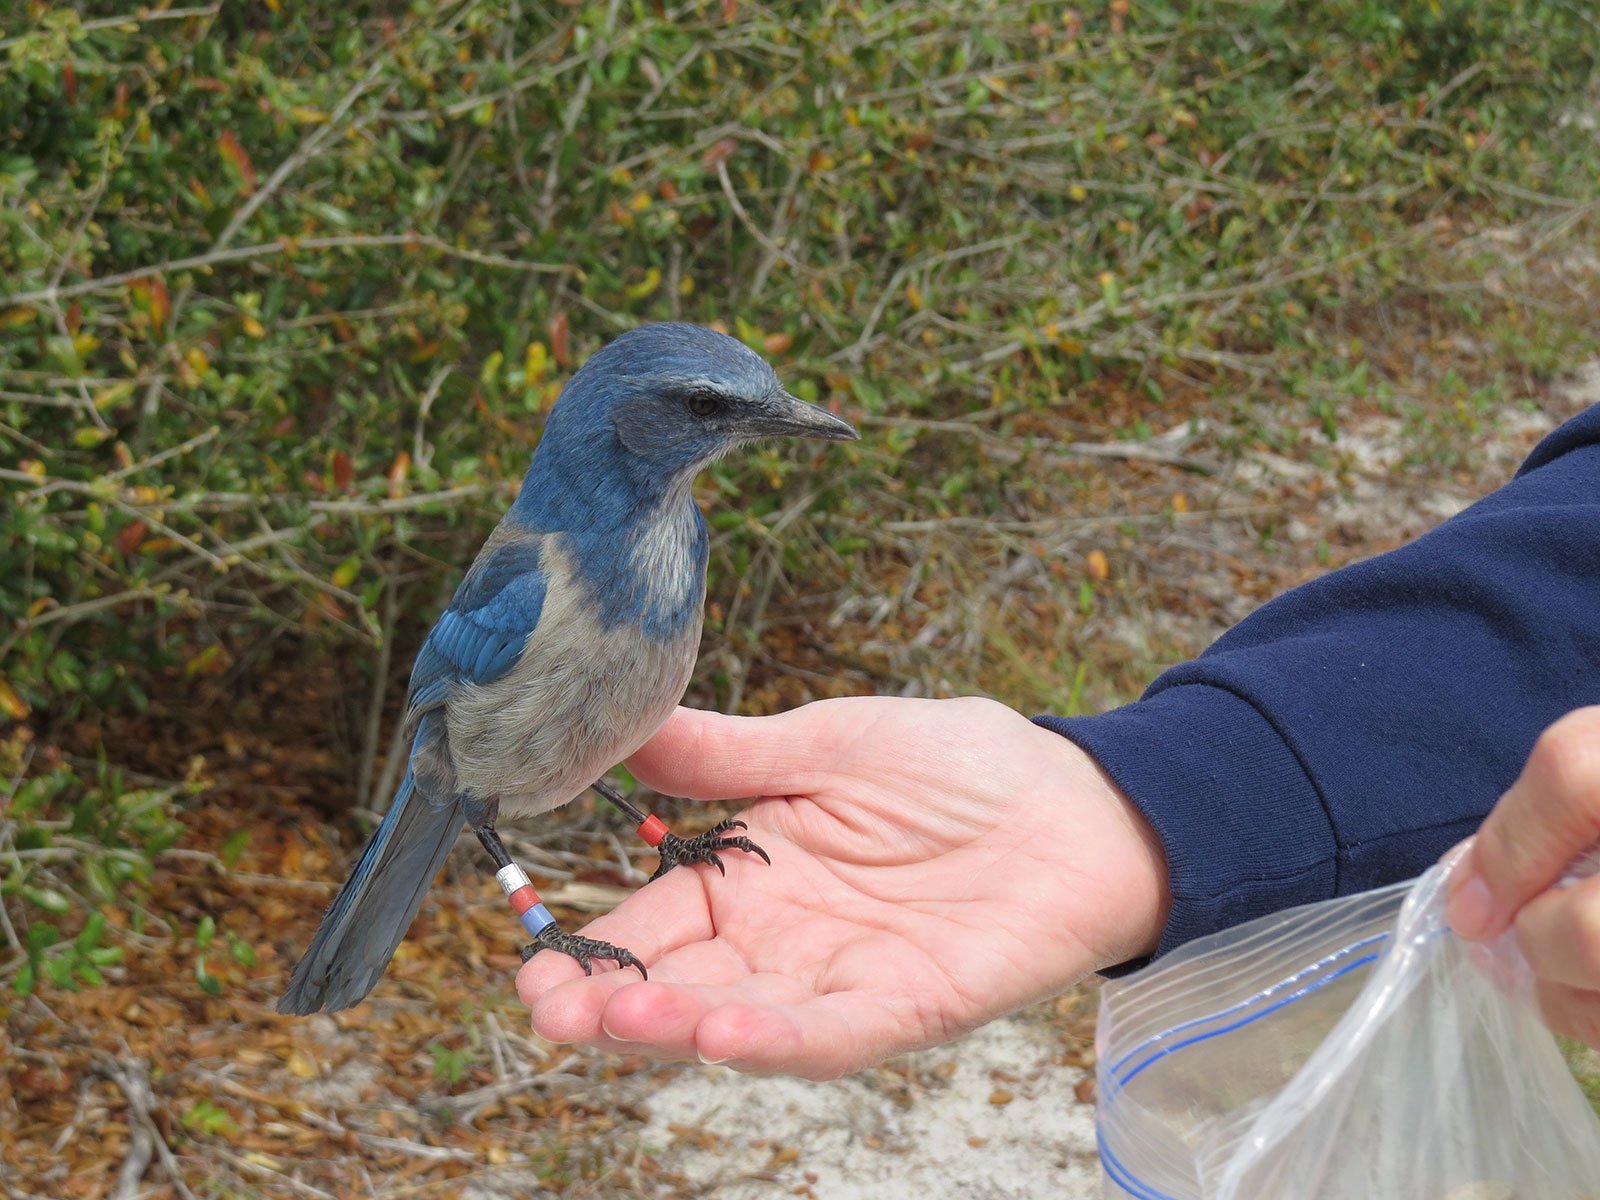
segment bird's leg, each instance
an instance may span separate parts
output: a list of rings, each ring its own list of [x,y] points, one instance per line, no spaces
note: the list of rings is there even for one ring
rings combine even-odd
[[[660,853],[660,864],[651,877],[652,881],[679,864],[711,863],[725,876],[726,869],[717,851],[736,849],[755,854],[770,866],[771,860],[767,853],[746,836],[725,836],[730,830],[747,828],[744,822],[731,819],[723,820],[702,834],[686,839],[671,833],[663,821],[653,813],[647,813],[631,803],[616,789],[602,779],[592,785],[595,790],[636,823],[639,836]]]
[[[547,948],[571,956],[582,966],[586,974],[592,974],[592,960],[597,959],[616,961],[621,967],[635,966],[643,977],[648,978],[645,967],[637,957],[627,950],[603,941],[565,932],[539,898],[524,870],[510,857],[493,825],[474,826],[475,833],[497,867],[496,877],[523,927],[534,940],[520,950],[524,963],[539,951]]]

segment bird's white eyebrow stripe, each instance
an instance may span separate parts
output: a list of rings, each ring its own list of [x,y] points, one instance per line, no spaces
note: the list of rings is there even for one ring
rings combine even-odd
[[[638,376],[639,381],[653,388],[679,390],[683,391],[696,390],[711,391],[723,396],[731,394],[724,383],[703,377],[668,374]]]

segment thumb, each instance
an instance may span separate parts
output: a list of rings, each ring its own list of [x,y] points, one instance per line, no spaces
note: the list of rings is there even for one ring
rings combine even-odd
[[[838,710],[852,706],[850,700],[819,701],[775,716],[745,717],[679,707],[656,734],[625,764],[641,781],[665,794],[711,800],[763,796],[783,796],[813,793],[836,765],[848,725]]]
[[[1452,881],[1447,912],[1452,926],[1464,936],[1476,939],[1492,937],[1506,928],[1524,904],[1556,882],[1571,862],[1600,837],[1600,710],[1599,706],[1572,711],[1547,729],[1538,740],[1519,778],[1497,803],[1474,840],[1465,867]]]

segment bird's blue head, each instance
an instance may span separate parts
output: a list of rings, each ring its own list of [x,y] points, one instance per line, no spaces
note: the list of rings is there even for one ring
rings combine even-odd
[[[551,412],[518,504],[529,517],[564,488],[592,494],[594,489],[625,490],[639,497],[656,496],[686,487],[700,470],[730,450],[755,440],[778,435],[848,441],[858,436],[852,425],[787,393],[768,364],[740,341],[709,329],[681,323],[658,323],[628,331],[591,357],[573,376]]]

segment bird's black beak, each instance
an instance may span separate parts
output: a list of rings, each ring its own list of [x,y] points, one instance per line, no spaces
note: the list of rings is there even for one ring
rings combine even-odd
[[[841,441],[859,439],[859,433],[852,425],[818,406],[804,401],[780,388],[768,396],[756,411],[749,413],[746,426],[754,437],[785,436]]]

